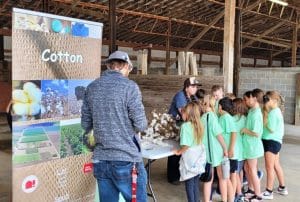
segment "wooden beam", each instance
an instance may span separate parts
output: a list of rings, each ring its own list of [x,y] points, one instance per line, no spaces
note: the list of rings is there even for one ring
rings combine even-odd
[[[12,34],[12,33],[11,29],[8,29],[0,28],[0,35],[5,36],[11,36]]]
[[[266,14],[251,10],[247,9],[247,11],[245,8],[238,6],[237,9],[240,9],[243,13],[244,11],[249,12],[256,15],[260,15],[264,17],[275,19],[282,21],[286,21],[284,22],[291,24],[295,24],[297,23],[291,20],[293,19],[287,19],[279,18],[279,17]],[[225,4],[226,3],[215,0],[206,0],[208,1],[219,5],[223,5],[224,6]],[[290,7],[292,6],[287,6]],[[293,6],[292,8],[294,8]]]
[[[222,17],[223,19],[224,13],[225,12],[222,12],[220,13],[210,22],[208,26],[203,29],[185,48],[187,52],[196,42],[198,42],[205,34],[206,33],[210,30],[212,26],[216,24]]]
[[[281,42],[277,42],[271,41],[265,39],[261,39],[260,37],[255,38],[257,37],[246,36],[248,35],[243,35],[242,38],[246,38],[251,40],[249,41],[254,41],[251,43],[254,43],[256,41],[262,42],[268,44],[269,44],[280,47],[289,48],[291,47],[291,45],[286,43]],[[245,46],[246,44],[242,47],[245,48],[249,46],[250,45]]]
[[[299,26],[295,25],[293,27],[292,43],[292,58],[291,65],[292,67],[296,67],[297,65],[297,50],[298,34],[298,27]]]
[[[259,39],[260,39],[265,36],[272,32],[283,25],[284,24],[286,23],[283,21],[274,26],[270,28],[261,34],[255,39],[250,40],[243,45],[242,48],[243,49],[247,47]]]
[[[110,38],[109,52],[111,53],[117,50],[116,43],[116,0],[109,0],[109,40]]]
[[[259,0],[257,1],[249,6],[248,6],[242,10],[242,13],[253,10],[254,8],[258,6],[262,3],[266,1],[264,0]],[[239,7],[239,6],[240,5],[236,6]]]
[[[66,11],[65,16],[68,16],[70,13],[77,5],[80,1],[81,0],[73,0],[73,2],[71,8],[72,9],[69,9]]]
[[[2,3],[1,10],[3,10],[9,1],[10,0],[6,0]]]
[[[234,40],[235,20],[235,13],[236,1],[234,0],[227,0],[229,1],[225,1],[225,7],[224,28],[224,36],[223,57],[223,68],[224,84],[225,88],[224,89],[226,93],[232,93],[233,91],[233,67],[234,63],[233,59],[234,53]]]
[[[103,13],[96,11],[91,10],[79,7],[73,7],[72,9],[72,5],[68,5],[61,3],[59,3],[51,2],[51,5],[56,7],[58,9],[60,8],[64,10],[72,10],[72,11],[77,13],[86,15],[91,16],[98,18],[102,18],[104,17]],[[79,5],[81,4],[79,3],[78,3]],[[49,1],[48,3],[50,3]]]
[[[276,51],[278,52],[273,53],[273,57],[275,57],[280,54],[284,52],[285,52],[291,48],[286,48],[280,51]]]
[[[185,20],[173,18],[170,18],[158,15],[151,14],[133,11],[132,10],[120,9],[116,9],[117,14],[118,13],[135,16],[142,16],[148,18],[156,19],[160,20],[165,21],[171,20],[173,22],[195,26],[202,27],[206,27],[209,25],[202,23],[201,23]],[[104,5],[91,3],[83,2],[81,2],[77,5],[88,8],[96,8],[101,10],[104,12],[108,12],[109,8],[109,7]],[[84,9],[76,7],[74,10],[76,12],[81,13],[92,16],[99,17],[103,17],[103,14],[95,11],[91,11],[89,15],[88,13],[89,9]],[[62,8],[67,9],[69,9],[70,6],[65,5],[67,4],[71,4],[73,0],[53,0],[53,2],[60,3],[56,5],[58,5]],[[212,30],[213,29],[224,31],[223,27],[215,26],[211,26]],[[259,35],[247,32],[241,32],[243,36],[243,34],[245,34],[250,35],[255,37],[259,36]],[[290,42],[291,44],[291,40],[282,39],[280,38],[276,38],[276,40],[280,40]],[[239,7],[238,7],[236,8],[240,10],[242,11],[246,9]],[[268,38],[273,39],[272,37],[265,36],[265,38]],[[221,5],[225,4],[221,2],[217,2]],[[213,2],[216,0],[207,0]],[[0,12],[0,16],[3,15]],[[251,8],[249,5],[248,9]],[[289,23],[296,24],[292,22],[291,22]],[[140,32],[142,31],[136,30]]]

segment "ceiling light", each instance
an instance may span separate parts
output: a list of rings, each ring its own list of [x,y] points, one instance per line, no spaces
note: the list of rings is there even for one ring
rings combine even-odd
[[[279,4],[283,6],[287,6],[289,4],[287,2],[280,0],[268,0],[270,1],[274,3],[275,3]]]

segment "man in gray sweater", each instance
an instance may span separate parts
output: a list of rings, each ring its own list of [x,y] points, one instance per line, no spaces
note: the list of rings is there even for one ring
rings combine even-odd
[[[81,124],[86,133],[93,130],[96,144],[93,154],[94,171],[94,175],[97,180],[101,202],[119,202],[119,193],[121,193],[126,201],[130,201],[135,197],[132,191],[132,181],[135,177],[134,174],[137,170],[137,181],[136,200],[139,202],[147,201],[147,194],[146,190],[147,176],[144,166],[141,153],[140,142],[137,132],[145,130],[148,127],[141,95],[138,85],[133,81],[128,79],[128,75],[132,69],[132,64],[127,53],[120,51],[116,51],[110,55],[106,62],[109,70],[104,71],[101,77],[92,82],[87,88],[83,102],[82,111]]]

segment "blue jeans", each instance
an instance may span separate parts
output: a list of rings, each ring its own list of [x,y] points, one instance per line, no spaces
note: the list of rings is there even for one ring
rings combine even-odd
[[[94,168],[94,176],[97,180],[99,190],[100,200],[102,202],[119,202],[119,193],[121,193],[124,198],[127,202],[131,202],[132,198],[132,174],[131,176],[133,166],[133,162],[121,161],[100,161],[93,164]],[[147,175],[143,162],[136,163],[138,173],[137,182],[137,202],[147,202],[147,187],[146,189],[147,181]]]
[[[200,186],[199,188],[200,175],[198,175],[194,177],[185,181],[185,185],[188,201],[189,202],[199,202],[200,200],[200,190],[199,192]]]

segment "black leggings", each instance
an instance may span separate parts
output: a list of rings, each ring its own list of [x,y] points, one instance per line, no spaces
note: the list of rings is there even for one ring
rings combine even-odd
[[[167,167],[167,174],[168,182],[172,183],[173,182],[178,181],[180,177],[179,165],[180,157],[182,156],[178,156],[174,155],[173,156],[169,156],[168,158]]]

